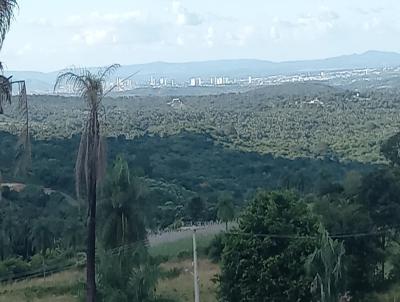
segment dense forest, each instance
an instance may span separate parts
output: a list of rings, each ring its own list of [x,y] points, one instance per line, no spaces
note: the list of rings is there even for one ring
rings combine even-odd
[[[107,113],[105,127],[107,136],[116,137],[123,135],[130,139],[145,136],[170,136],[185,131],[207,134],[215,139],[220,145],[239,150],[292,158],[303,157],[313,158],[328,157],[342,161],[351,160],[369,163],[379,163],[385,160],[379,152],[379,145],[390,136],[397,132],[399,121],[398,113],[399,99],[398,90],[393,88],[370,90],[359,92],[355,90],[346,90],[339,87],[331,87],[321,83],[300,83],[265,87],[246,92],[203,96],[138,96],[111,98],[105,98],[104,105]],[[86,111],[78,98],[55,96],[31,96],[29,101],[32,133],[37,139],[60,138],[68,138],[75,134],[79,134]],[[12,110],[8,116],[0,116],[0,128],[15,134],[19,128],[12,119]]]
[[[397,132],[397,97],[394,91],[352,92],[319,84],[295,85],[272,87],[248,92],[213,96],[190,96],[171,99],[166,97],[137,97],[106,99],[105,130],[107,134],[106,179],[99,190],[97,239],[99,244],[97,269],[99,298],[105,301],[118,291],[124,298],[137,295],[128,284],[139,275],[150,279],[145,289],[137,285],[151,301],[164,301],[153,291],[160,277],[173,273],[161,269],[159,265],[168,259],[148,256],[146,238],[148,232],[176,229],[186,224],[220,220],[227,223],[236,217],[238,222],[232,231],[218,235],[202,253],[221,265],[221,273],[216,277],[217,297],[222,301],[255,301],[268,296],[274,301],[282,301],[289,297],[307,301],[318,294],[309,291],[313,275],[326,266],[326,262],[344,261],[342,276],[331,281],[337,296],[349,292],[354,301],[367,301],[398,283],[397,219],[400,215],[400,180],[397,166],[400,162],[398,155],[399,135],[391,135]],[[0,132],[0,167],[3,186],[0,208],[0,238],[1,244],[0,279],[4,281],[35,276],[84,265],[85,257],[87,203],[76,195],[76,159],[81,140],[82,120],[87,113],[76,98],[55,96],[31,96],[32,154],[30,167],[26,174],[15,174],[19,123],[13,122],[13,107],[6,107],[10,114],[2,117],[2,127],[5,131]],[[276,269],[286,273],[284,278],[274,285],[267,283],[260,287],[253,261],[266,261],[262,273],[274,281]],[[334,247],[328,259],[322,258],[323,247]],[[276,259],[296,258],[298,254],[299,259],[289,265]],[[314,286],[322,288],[327,279],[320,278]],[[82,291],[84,285],[79,283],[70,291]],[[277,238],[263,238],[265,234],[276,234]],[[120,247],[136,245],[127,252]],[[289,287],[291,291],[280,296],[284,289]],[[135,268],[131,273],[125,267]]]

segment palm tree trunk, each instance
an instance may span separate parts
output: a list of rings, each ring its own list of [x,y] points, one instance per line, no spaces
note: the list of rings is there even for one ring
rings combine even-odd
[[[88,227],[87,250],[87,302],[95,302],[96,300],[95,263],[96,223],[97,179],[97,146],[99,142],[99,126],[97,118],[97,112],[92,112],[92,117],[90,123],[90,127],[88,135],[88,155],[88,165],[87,170],[88,186]]]
[[[89,206],[88,225],[87,253],[87,302],[96,302],[96,294],[95,271],[95,243],[96,239],[95,235],[96,225],[96,185],[94,179],[94,183],[90,186],[91,188],[88,195]]]
[[[385,279],[385,256],[381,263],[381,278],[382,284],[384,283]],[[382,247],[381,247],[384,253],[385,253],[385,246],[386,244],[385,235],[382,235],[382,240],[381,238],[382,242],[381,243]]]

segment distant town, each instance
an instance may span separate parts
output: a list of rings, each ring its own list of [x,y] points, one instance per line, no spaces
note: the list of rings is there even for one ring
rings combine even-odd
[[[392,67],[388,68],[372,68],[345,70],[324,71],[312,72],[307,72],[289,75],[277,75],[261,77],[251,76],[240,78],[231,77],[220,75],[209,77],[193,77],[189,78],[185,81],[179,81],[164,77],[151,76],[145,81],[138,81],[131,79],[125,79],[118,77],[106,83],[106,87],[109,89],[113,88],[115,91],[122,92],[131,91],[140,88],[171,88],[194,87],[213,87],[236,86],[257,86],[278,85],[283,83],[296,82],[319,81],[332,81],[336,82],[345,81],[349,83],[361,80],[368,81],[369,79],[380,80],[384,78],[396,77],[400,77],[400,67]],[[60,93],[73,94],[73,86],[64,86],[59,91]]]

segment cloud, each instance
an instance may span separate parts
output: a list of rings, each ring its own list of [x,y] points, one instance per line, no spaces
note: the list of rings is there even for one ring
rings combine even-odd
[[[207,30],[207,34],[205,36],[206,43],[208,47],[213,47],[214,45],[214,39],[215,31],[213,27],[214,26],[209,26]]]
[[[374,14],[379,14],[383,12],[384,10],[384,8],[382,7],[377,7],[369,8],[357,7],[356,10],[359,14],[366,16],[368,16]]]
[[[280,37],[280,35],[276,27],[277,26],[271,26],[270,29],[269,33],[270,37],[274,40],[278,40]]]
[[[27,44],[23,44],[25,45],[17,51],[17,55],[20,56],[26,55],[28,53],[32,51],[32,44],[30,43],[25,43]]]
[[[363,25],[363,29],[366,31],[369,31],[374,29],[378,27],[381,23],[380,19],[374,16],[374,17],[368,19],[368,21],[365,21]]]
[[[306,36],[308,38],[313,38],[317,36],[325,34],[334,28],[340,17],[338,13],[334,11],[327,8],[321,8],[318,13],[312,14],[302,14],[293,19],[285,19],[275,18],[272,23],[273,23],[270,29],[270,37],[273,39],[277,39],[283,37],[290,38],[294,37],[297,38]]]
[[[28,23],[29,25],[36,26],[45,27],[54,26],[54,25],[48,18],[40,17],[41,18],[33,19],[29,20]]]
[[[113,13],[101,13],[96,11],[92,12],[87,15],[74,15],[68,16],[64,22],[66,26],[84,26],[96,24],[121,24],[130,22],[135,23],[145,22],[149,16],[146,12],[139,10],[130,10],[132,11]]]
[[[117,37],[112,29],[107,30],[105,29],[94,29],[96,30],[87,29],[80,33],[76,34],[72,37],[72,41],[75,42],[84,42],[87,46],[91,46],[106,42],[110,43],[114,43],[118,41]]]
[[[184,38],[180,35],[179,35],[176,40],[176,44],[180,46],[184,46],[185,42],[184,43]]]
[[[181,26],[186,25],[191,26],[195,26],[199,25],[203,23],[203,18],[199,15],[195,13],[189,11],[189,10],[182,6],[181,2],[177,1],[173,1],[172,4],[172,12],[175,18],[175,20],[176,24]]]
[[[255,33],[255,29],[254,27],[250,25],[246,25],[241,28],[236,32],[232,33],[233,32],[228,32],[226,35],[227,39],[232,43],[238,46],[244,46],[251,37]]]

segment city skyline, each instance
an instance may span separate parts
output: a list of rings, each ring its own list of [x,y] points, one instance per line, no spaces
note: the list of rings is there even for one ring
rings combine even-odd
[[[245,5],[238,1],[221,0],[217,3],[210,0],[201,1],[177,0],[170,1],[156,0],[150,3],[143,1],[121,1],[117,2],[87,0],[83,3],[76,0],[62,1],[41,0],[41,9],[37,9],[38,2],[23,0],[19,2],[20,9],[6,38],[3,50],[2,61],[8,70],[25,70],[54,71],[71,65],[86,66],[102,66],[116,62],[126,65],[159,61],[170,62],[182,62],[248,58],[275,61],[274,62],[309,59],[317,59],[362,52],[372,49],[400,52],[400,47],[394,38],[400,34],[399,7],[394,0],[384,0],[377,3],[373,1],[347,1],[305,0],[300,4],[296,1],[285,0],[277,2],[254,0]]]

